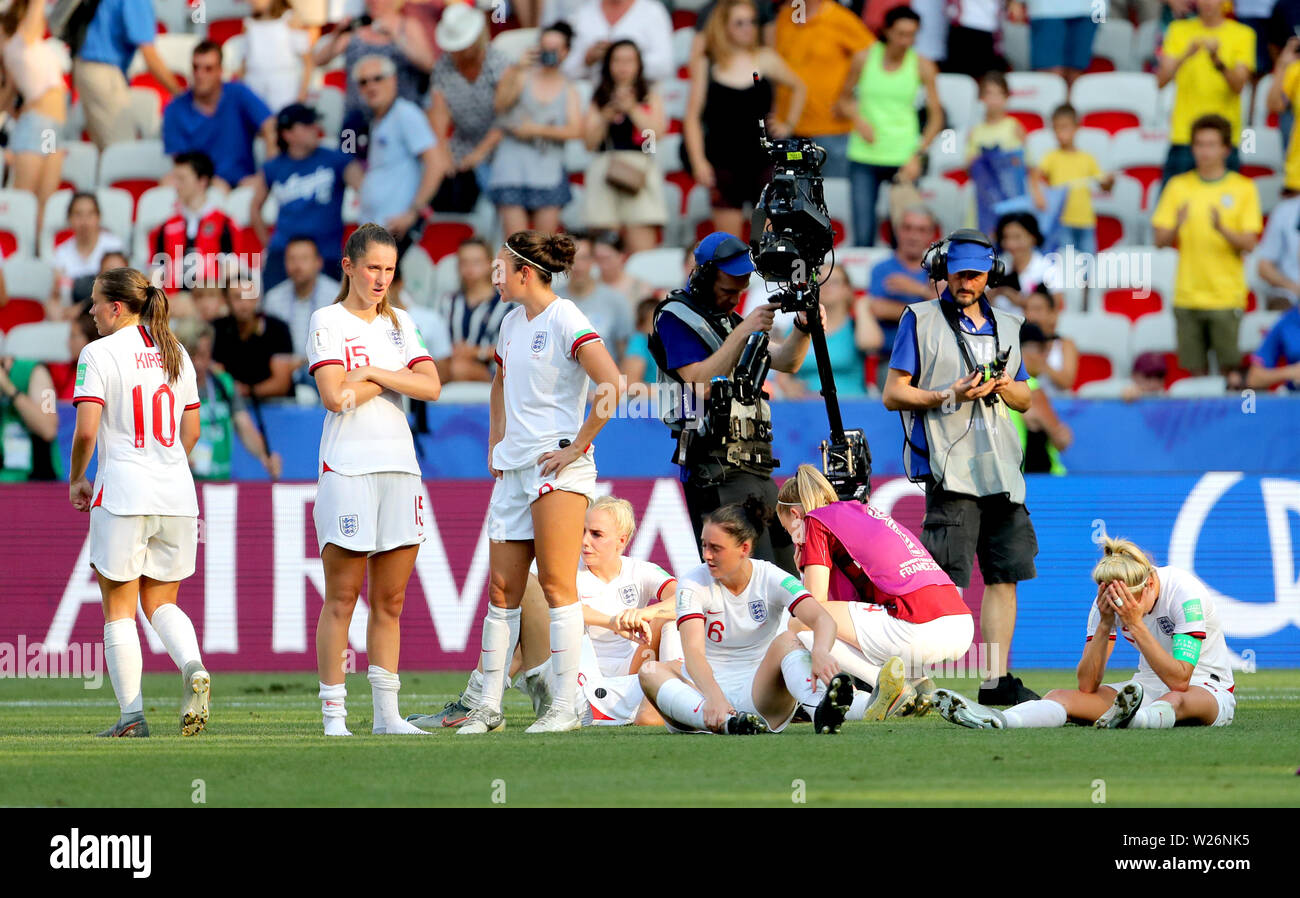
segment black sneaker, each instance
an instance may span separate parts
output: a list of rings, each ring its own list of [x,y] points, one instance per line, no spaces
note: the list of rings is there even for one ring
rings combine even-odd
[[[740,736],[764,734],[770,732],[763,718],[756,714],[740,712],[728,717],[723,733],[727,735],[735,735]]]
[[[816,734],[837,734],[846,717],[854,696],[851,677],[843,673],[837,673],[831,680],[825,691],[823,698],[815,710],[813,716],[814,730]]]
[[[102,738],[146,738],[150,736],[149,728],[142,713],[120,718],[110,729],[96,734]]]
[[[1020,679],[1007,674],[999,679],[996,687],[992,688],[981,687],[978,694],[978,699],[979,704],[991,706],[1010,706],[1024,702],[1040,699],[1039,695],[1026,687]]]

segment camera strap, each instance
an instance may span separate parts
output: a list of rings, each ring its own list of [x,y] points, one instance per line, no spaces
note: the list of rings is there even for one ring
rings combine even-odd
[[[960,352],[969,369],[968,373],[973,373],[980,367],[976,362],[969,346],[963,335],[965,333],[960,324],[961,311],[957,308],[955,301],[951,302],[940,299],[940,307],[945,319],[954,335]],[[988,317],[993,333],[995,357],[1001,349],[998,331],[997,318],[990,305]]]

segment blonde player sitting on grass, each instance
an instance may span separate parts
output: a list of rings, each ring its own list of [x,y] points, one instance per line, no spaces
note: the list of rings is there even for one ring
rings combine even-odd
[[[633,509],[628,501],[606,495],[595,502],[587,513],[582,544],[581,567],[576,578],[585,626],[575,703],[584,725],[662,725],[662,718],[644,698],[637,675],[644,660],[681,661],[680,646],[675,623],[676,580],[656,564],[622,555],[635,529]],[[514,681],[531,697],[535,711],[540,718],[550,705],[556,681],[550,660],[547,607],[537,578],[531,576],[521,606],[520,644],[508,676],[524,673]],[[451,728],[463,723],[482,700],[483,672],[475,669],[464,692],[435,715],[411,715],[407,720],[426,729]]]
[[[799,581],[774,564],[751,558],[753,544],[774,515],[758,496],[752,496],[742,505],[727,505],[705,516],[701,537],[703,564],[679,582],[676,611],[685,662],[685,674],[663,663],[647,663],[640,669],[641,686],[672,732],[712,732],[731,736],[783,731],[801,704],[811,713],[816,733],[837,733],[853,699],[852,677],[840,671],[829,653],[836,637],[836,623]],[[788,611],[814,632],[811,653],[783,624],[783,612]]]
[[[977,729],[1063,726],[1068,720],[1092,724],[1097,728],[1169,728],[1179,725],[1227,726],[1235,713],[1234,683],[1225,640],[1210,590],[1193,574],[1171,566],[1155,567],[1146,554],[1130,541],[1106,538],[1103,544],[1105,553],[1092,572],[1099,589],[1088,619],[1085,650],[1077,668],[1078,690],[1052,690],[1043,699],[1023,703],[1002,711],[985,707],[947,690],[936,690],[935,699],[942,716],[953,723]],[[1135,645],[1142,659],[1132,680],[1102,685],[1102,679],[1115,642],[1117,625],[1126,640]]]

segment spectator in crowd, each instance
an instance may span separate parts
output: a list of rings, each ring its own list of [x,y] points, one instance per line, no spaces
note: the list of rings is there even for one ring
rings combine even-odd
[[[454,381],[491,381],[494,371],[492,365],[502,319],[516,305],[502,299],[492,282],[494,251],[482,237],[471,237],[462,242],[456,253],[460,283],[456,291],[441,298],[435,308],[448,323],[451,345],[451,356],[435,359],[443,383]]]
[[[755,0],[759,26],[761,44],[770,47],[776,47],[777,8],[780,0]],[[694,34],[689,54],[688,61],[701,57],[704,53],[704,40],[708,23],[717,4],[717,0],[710,0],[698,11],[694,26]],[[790,61],[789,56],[782,52],[783,57]],[[807,10],[805,6],[805,22],[807,18]]]
[[[633,297],[645,297],[650,291],[650,286],[637,278],[627,271],[625,266],[630,252],[619,233],[611,231],[603,231],[595,234],[593,241],[593,253],[601,283],[621,294],[631,308]]]
[[[653,313],[659,301],[658,297],[650,296],[637,303],[635,319],[635,330],[628,340],[620,365],[620,371],[626,378],[628,396],[648,396],[651,388],[658,381],[658,367],[648,346],[648,337],[653,329]]]
[[[742,233],[744,207],[756,202],[770,171],[770,159],[760,144],[759,122],[766,119],[768,137],[790,137],[794,123],[801,116],[807,89],[778,54],[757,42],[757,15],[753,0],[720,0],[707,28],[705,57],[691,62],[691,87],[684,123],[684,156],[696,181],[711,189],[714,229],[735,234]],[[793,97],[784,120],[772,118],[773,82],[790,87]]]
[[[188,318],[175,321],[173,332],[189,354],[194,369],[200,406],[200,436],[188,457],[191,470],[195,478],[201,480],[230,480],[232,471],[231,467],[233,439],[236,435],[247,451],[257,459],[272,480],[278,480],[282,472],[282,459],[278,453],[271,452],[263,435],[247,410],[245,400],[231,375],[213,366],[213,353],[216,337],[213,325],[200,319]]]
[[[505,134],[495,153],[488,192],[500,215],[503,234],[514,233],[531,227],[544,232],[556,232],[560,226],[560,211],[570,200],[571,192],[564,164],[564,141],[583,137],[582,107],[578,92],[564,73],[563,64],[570,48],[571,32],[563,22],[542,31],[535,60],[529,57],[510,67],[497,88],[495,107]]]
[[[53,395],[53,383],[49,370],[37,360],[0,357],[0,452],[0,482],[45,481],[61,479],[62,475],[57,439],[58,415],[50,399]]]
[[[199,285],[190,292],[191,302],[196,316],[208,323],[214,323],[230,314],[230,309],[226,300],[226,290],[222,287]]]
[[[1232,0],[1232,14],[1238,22],[1251,28],[1255,35],[1255,58],[1252,73],[1255,81],[1270,70],[1273,61],[1269,51],[1269,41],[1272,29],[1271,20],[1279,0]]]
[[[1205,375],[1208,370],[1208,350],[1213,347],[1220,372],[1226,374],[1239,364],[1238,331],[1248,292],[1243,257],[1254,249],[1263,225],[1258,192],[1251,179],[1227,169],[1232,133],[1231,123],[1220,115],[1206,115],[1194,122],[1190,132],[1196,169],[1171,178],[1161,194],[1152,221],[1157,247],[1179,245],[1179,258],[1174,298],[1179,364],[1194,375]]]
[[[362,164],[353,156],[320,145],[321,135],[316,111],[309,106],[295,103],[283,108],[275,118],[279,154],[265,163],[253,182],[254,192],[250,205],[250,223],[260,243],[266,247],[263,274],[263,292],[268,291],[282,282],[286,275],[285,251],[290,237],[301,236],[314,240],[322,259],[323,270],[332,278],[340,278],[343,235],[342,205],[346,186],[360,188],[364,175]],[[274,197],[278,207],[275,231],[271,233],[262,215],[262,208],[268,196]]]
[[[585,173],[584,221],[588,227],[626,232],[627,245],[634,251],[653,248],[657,242],[657,229],[666,223],[663,176],[651,152],[658,137],[668,132],[662,96],[645,81],[639,48],[631,39],[611,43],[602,62],[600,78],[585,118],[585,143],[594,154]]]
[[[1114,20],[1135,20],[1138,25],[1161,17],[1163,10],[1162,6],[1168,5],[1168,0],[1109,0],[1109,17]],[[1175,0],[1175,2],[1190,5],[1191,0]]]
[[[365,17],[345,19],[328,37],[320,41],[312,52],[312,60],[317,67],[326,65],[343,53],[344,67],[349,74],[346,86],[344,129],[362,130],[370,105],[357,75],[357,64],[367,56],[380,56],[389,59],[397,86],[397,95],[409,102],[419,105],[425,92],[425,82],[434,65],[436,54],[423,25],[402,13],[403,0],[365,0]]]
[[[1279,202],[1270,213],[1261,239],[1255,255],[1259,277],[1270,287],[1265,296],[1265,307],[1271,310],[1286,310],[1300,302],[1300,194],[1288,191],[1286,197]]]
[[[1165,391],[1165,379],[1167,375],[1167,364],[1163,353],[1150,351],[1139,354],[1133,363],[1131,373],[1131,382],[1125,386],[1121,392],[1121,398],[1128,403],[1144,397],[1164,395]]]
[[[287,323],[290,333],[290,341],[296,355],[307,356],[308,328],[311,315],[316,309],[332,304],[337,297],[339,282],[323,273],[323,261],[314,237],[299,234],[288,239],[283,252],[287,279],[265,291],[262,306],[262,312]]]
[[[1041,375],[1044,369],[1046,337],[1037,325],[1026,321],[1020,329],[1020,341],[1023,363],[1028,374],[1031,397],[1030,408],[1022,413],[1008,407],[1008,413],[1019,433],[1023,456],[1022,469],[1024,473],[1048,473],[1059,476],[1065,474],[1066,470],[1060,459],[1059,453],[1068,449],[1073,440],[1072,430],[1057,417],[1048,395],[1042,388]]]
[[[1051,396],[1071,392],[1078,374],[1079,354],[1075,342],[1067,336],[1058,334],[1059,309],[1056,299],[1048,289],[1040,286],[1028,294],[1024,311],[1026,321],[1035,325],[1042,334],[1041,347],[1043,355],[1038,372],[1031,372],[1046,395]]]
[[[1006,214],[998,219],[995,235],[997,244],[1003,256],[1005,274],[989,291],[998,308],[1022,314],[1030,292],[1042,285],[1052,291],[1057,305],[1061,305],[1062,272],[1057,261],[1041,252],[1043,238],[1035,215],[1024,212]]]
[[[494,105],[497,88],[510,63],[501,51],[489,45],[488,30],[484,13],[467,4],[456,4],[444,12],[437,31],[438,46],[443,52],[434,67],[428,112],[430,124],[437,139],[450,147],[453,176],[446,179],[444,188],[435,202],[435,208],[451,212],[469,212],[477,200],[480,189],[487,186],[493,152],[504,134],[498,124]],[[442,196],[453,187],[458,195],[450,197]]]
[[[978,78],[990,70],[1007,71],[1006,61],[995,51],[995,36],[1000,27],[1003,11],[1003,0],[966,0],[959,4],[948,4],[949,22],[946,59],[943,68],[944,72],[959,73]],[[1024,15],[1022,8],[1017,11],[1017,21],[1023,21]],[[1008,6],[1023,7],[1018,2]]]
[[[865,364],[868,356],[879,351],[883,345],[883,334],[871,312],[867,296],[856,298],[845,267],[837,266],[828,273],[823,270],[821,301],[825,314],[825,330],[828,353],[838,395],[843,399],[862,398],[872,393],[865,381]],[[782,394],[789,398],[814,398],[823,388],[815,358],[808,357],[794,375],[778,372],[777,377]]]
[[[206,40],[196,46],[192,55],[193,80],[191,89],[173,99],[164,110],[162,128],[164,151],[173,156],[193,151],[204,151],[217,165],[214,185],[223,192],[252,180],[256,172],[253,148],[254,138],[263,137],[268,158],[278,153],[274,118],[266,105],[245,85],[239,81],[223,82],[221,46]]]
[[[1284,171],[1284,189],[1292,193],[1300,192],[1300,142],[1295,139],[1295,126],[1294,107],[1300,100],[1300,37],[1292,35],[1286,42],[1277,59],[1267,98],[1268,112],[1281,115],[1289,114],[1292,120],[1290,129],[1283,129],[1283,136],[1287,141]]]
[[[1283,383],[1289,392],[1294,393],[1300,390],[1300,308],[1291,307],[1273,326],[1255,352],[1250,355],[1246,383],[1249,388],[1257,390],[1271,390]]]
[[[672,41],[672,23],[666,7],[658,0],[587,0],[570,20],[573,35],[571,51],[564,64],[565,75],[573,79],[586,79],[594,83],[599,79],[601,64],[610,45],[619,40],[630,39],[638,45],[643,59],[645,78],[652,83],[671,78],[675,70]]]
[[[1079,127],[1078,115],[1075,108],[1066,103],[1054,110],[1051,122],[1059,147],[1044,154],[1031,174],[1040,188],[1037,194],[1039,209],[1046,209],[1046,198],[1041,194],[1041,187],[1069,187],[1069,192],[1060,216],[1063,245],[1073,245],[1077,252],[1097,253],[1096,218],[1091,199],[1091,180],[1096,179],[1101,189],[1109,191],[1114,184],[1114,175],[1102,173],[1099,163],[1092,154],[1076,148],[1074,141]]]
[[[130,112],[130,90],[125,74],[137,50],[151,75],[174,98],[184,90],[178,80],[169,70],[154,45],[157,26],[152,0],[100,0],[86,31],[81,47],[74,50],[73,83],[85,116],[87,133],[101,151],[110,144],[134,140],[135,130]]]
[[[14,0],[0,18],[0,27],[3,31],[4,86],[0,90],[0,109],[17,116],[8,136],[8,149],[12,156],[11,188],[34,193],[37,202],[36,233],[40,234],[46,201],[59,187],[65,151],[57,145],[55,137],[62,132],[67,113],[68,99],[61,61],[53,46],[45,41],[46,27],[44,0]],[[16,110],[16,101],[20,96],[21,108]]]
[[[450,165],[444,145],[438,143],[423,112],[413,103],[398,95],[394,64],[390,58],[376,55],[363,57],[356,63],[354,75],[371,115],[369,149],[366,169],[360,190],[360,220],[381,223],[398,241],[399,258],[418,235],[417,224],[422,225],[429,205]]]
[[[776,98],[776,114],[779,119],[791,123],[795,135],[812,138],[827,150],[828,158],[821,174],[826,177],[848,177],[849,139],[853,127],[851,116],[840,105],[842,91],[857,83],[852,74],[859,55],[874,43],[874,37],[861,20],[846,8],[833,0],[810,0],[799,10],[792,6],[778,16],[775,31],[775,49],[806,88],[805,101],[799,109],[791,107],[796,97],[793,90],[778,88]],[[909,113],[915,98],[915,92],[908,99]]]
[[[887,12],[882,40],[856,55],[840,96],[840,109],[853,126],[847,142],[848,170],[852,191],[854,245],[873,246],[877,235],[876,206],[881,184],[892,180],[912,184],[920,177],[930,145],[943,129],[944,113],[937,93],[935,65],[912,50],[920,19],[908,6],[899,6]],[[924,87],[927,115],[925,131],[922,135],[916,107],[916,95]]]
[[[593,272],[593,240],[588,234],[575,234],[574,238],[576,251],[564,295],[575,303],[602,339],[616,362],[621,360],[635,325],[630,304],[624,295],[597,280]]]
[[[213,322],[215,334],[211,357],[234,379],[237,394],[255,401],[292,395],[292,377],[298,362],[288,326],[284,320],[258,312],[259,298],[255,291],[236,284],[226,288],[226,298],[231,314]]]
[[[236,39],[243,43],[242,63],[239,78],[275,114],[290,104],[305,102],[313,71],[310,48],[320,29],[302,27],[297,22],[290,0],[250,0],[251,15],[243,19],[243,32]]]
[[[51,261],[54,272],[53,288],[47,306],[47,318],[54,320],[72,320],[84,311],[74,300],[73,286],[79,278],[99,275],[105,253],[123,250],[122,242],[116,235],[101,226],[100,209],[96,195],[90,192],[75,192],[68,203],[67,220],[73,234],[56,247]]]
[[[174,158],[171,176],[177,195],[176,213],[155,230],[150,241],[153,254],[149,264],[151,269],[163,268],[163,285],[166,290],[188,289],[201,282],[216,282],[230,254],[234,252],[237,226],[218,204],[209,200],[209,188],[214,179],[213,162],[205,152],[182,152]]]
[[[1030,30],[1031,65],[1033,69],[1058,75],[1064,78],[1068,87],[1091,64],[1092,47],[1097,25],[1094,19],[1095,0],[1025,0]]]
[[[935,298],[935,291],[921,265],[926,249],[938,236],[939,223],[931,211],[923,206],[912,206],[903,211],[894,230],[898,245],[893,255],[872,267],[867,293],[870,313],[876,320],[882,332],[882,346],[880,353],[879,378],[882,382],[887,371],[899,320],[907,306],[912,303]]]
[[[1158,86],[1163,87],[1171,81],[1175,82],[1175,97],[1170,128],[1170,147],[1163,174],[1165,182],[1196,167],[1191,146],[1193,123],[1208,115],[1219,115],[1228,122],[1230,152],[1226,166],[1236,173],[1240,166],[1237,148],[1241,124],[1241,94],[1255,68],[1255,34],[1249,27],[1226,18],[1223,0],[1196,0],[1197,17],[1172,22],[1165,33],[1157,75]]]
[[[999,200],[1023,194],[1026,186],[1035,189],[1032,181],[1021,185],[1019,176],[1024,174],[1023,150],[1026,134],[1021,123],[1006,111],[1011,92],[1004,73],[993,71],[984,74],[979,80],[979,98],[984,107],[984,118],[971,127],[966,149],[966,158],[975,185],[977,219],[980,229],[989,232],[996,218],[992,206]],[[991,171],[983,178],[976,170],[986,160],[991,160]]]
[[[437,310],[414,301],[410,293],[406,290],[399,270],[394,273],[388,291],[390,304],[407,312],[415,323],[421,339],[425,341],[427,354],[436,361],[449,359],[452,353],[452,347],[448,322]],[[412,400],[413,403],[425,404],[420,400]]]

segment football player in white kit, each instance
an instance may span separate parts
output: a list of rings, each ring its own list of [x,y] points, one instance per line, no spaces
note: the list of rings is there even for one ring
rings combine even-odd
[[[434,401],[442,389],[436,367],[411,316],[389,304],[388,289],[397,267],[396,241],[382,226],[367,222],[350,235],[343,253],[344,278],[337,301],[312,313],[309,328],[308,360],[326,410],[319,452],[320,472],[313,517],[325,573],[326,594],[315,635],[325,735],[351,735],[347,728],[343,661],[351,618],[364,580],[368,581],[369,618],[367,631],[368,679],[372,689],[374,734],[424,734],[398,713],[400,620],[406,589],[423,536],[424,494],[412,436],[400,397]]]
[[[1092,572],[1099,589],[1089,615],[1085,648],[1077,669],[1078,689],[1050,691],[1043,699],[1019,704],[1002,711],[985,707],[947,690],[935,690],[936,702],[944,719],[972,728],[1056,727],[1072,720],[1102,728],[1169,728],[1179,725],[1226,726],[1233,721],[1235,711],[1234,682],[1226,643],[1210,590],[1192,573],[1170,566],[1156,567],[1142,550],[1128,540],[1105,538],[1104,555]],[[1132,680],[1102,684],[1106,666],[1115,645],[1116,627],[1141,655],[1138,669]]]
[[[641,667],[640,679],[645,694],[659,710],[671,732],[711,732],[738,735],[783,731],[801,704],[811,712],[815,733],[838,733],[854,696],[851,677],[839,671],[829,652],[838,632],[834,621],[797,579],[772,563],[751,558],[753,544],[772,513],[756,495],[741,505],[727,505],[705,516],[701,539],[704,564],[679,580],[676,613],[686,667],[685,675],[662,663],[648,663]],[[782,625],[783,612],[787,611],[814,631],[811,653]]]
[[[195,373],[189,357],[168,326],[168,297],[135,269],[119,268],[100,273],[93,286],[91,313],[102,338],[85,346],[78,361],[74,397],[77,414],[71,457],[70,502],[76,510],[90,513],[90,564],[96,572],[103,598],[105,659],[120,709],[120,720],[100,737],[148,737],[141,690],[142,656],[136,620],[137,601],[183,676],[181,734],[189,737],[203,730],[209,717],[210,677],[202,662],[193,623],[176,604],[179,582],[194,574],[197,540],[198,501],[186,457],[200,436],[200,416]],[[99,459],[94,486],[84,476],[98,444]]]
[[[530,733],[561,732],[580,727],[574,704],[584,619],[575,587],[585,514],[595,495],[596,470],[592,441],[616,409],[621,374],[603,343],[575,302],[555,295],[551,280],[571,268],[576,248],[569,235],[522,231],[509,235],[494,264],[494,279],[504,299],[521,304],[503,318],[499,331],[496,374],[491,387],[488,468],[495,480],[488,516],[490,578],[489,605],[482,632],[483,701],[458,729],[458,735],[483,734],[503,728],[502,697],[505,675],[515,651],[520,625],[520,605],[534,557],[550,616],[550,644],[556,687],[551,707],[526,730]],[[596,396],[589,415],[583,419],[589,381],[596,383]]]

